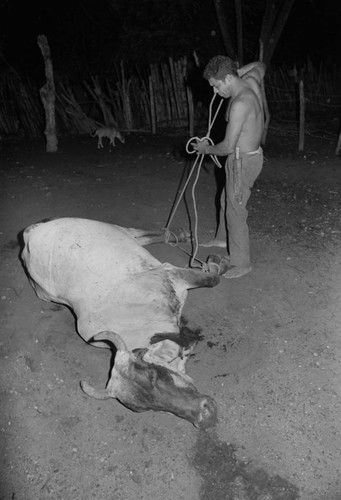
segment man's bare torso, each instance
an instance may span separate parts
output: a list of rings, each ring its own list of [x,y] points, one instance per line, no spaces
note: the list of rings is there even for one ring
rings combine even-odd
[[[231,133],[231,137],[233,137],[235,128],[241,123],[238,139],[236,145],[239,149],[240,153],[246,153],[256,151],[260,145],[264,127],[264,114],[263,109],[261,88],[256,79],[249,75],[245,75],[240,82],[240,86],[236,95],[232,96],[226,114],[226,120],[228,121],[227,130],[227,134]],[[233,120],[230,120],[231,114],[233,112]]]

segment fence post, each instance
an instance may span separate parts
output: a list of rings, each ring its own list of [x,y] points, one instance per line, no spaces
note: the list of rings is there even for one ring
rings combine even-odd
[[[340,133],[339,135],[337,144],[335,152],[336,155],[338,155],[340,151],[341,147],[341,131],[340,129]]]

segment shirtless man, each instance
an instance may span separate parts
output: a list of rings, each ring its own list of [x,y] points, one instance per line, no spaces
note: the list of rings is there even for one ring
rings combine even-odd
[[[200,246],[215,246],[227,248],[227,235],[228,237],[228,249],[230,257],[230,269],[223,275],[227,278],[238,278],[251,271],[249,240],[249,232],[247,222],[248,213],[246,206],[251,193],[251,189],[263,166],[263,153],[260,145],[264,127],[264,112],[260,83],[265,74],[265,65],[260,62],[251,63],[239,69],[231,59],[225,56],[217,56],[210,60],[204,71],[204,76],[212,87],[214,92],[227,99],[231,98],[226,114],[227,127],[223,141],[215,145],[210,145],[207,140],[198,141],[193,146],[198,153],[221,156],[227,156],[225,167],[226,177],[226,183],[221,198],[220,222],[214,239]],[[238,178],[237,168],[242,168]],[[226,226],[228,233],[226,236]]]

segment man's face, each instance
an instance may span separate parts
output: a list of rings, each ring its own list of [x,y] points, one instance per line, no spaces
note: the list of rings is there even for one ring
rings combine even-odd
[[[222,80],[216,79],[212,77],[208,79],[209,85],[213,87],[213,91],[219,95],[224,98],[229,98],[231,95],[232,88],[231,81],[231,76],[227,75],[224,80]]]

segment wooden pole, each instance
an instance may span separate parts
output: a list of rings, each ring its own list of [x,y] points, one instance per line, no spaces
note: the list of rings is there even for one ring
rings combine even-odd
[[[263,106],[264,118],[264,128],[261,141],[262,145],[265,145],[269,125],[271,116],[270,113],[269,109],[266,95],[265,88],[264,78],[263,78],[260,85],[261,89]],[[259,59],[262,63],[263,62],[264,56],[264,45],[262,41],[263,40],[260,40]]]
[[[46,120],[44,133],[46,138],[46,152],[54,152],[58,151],[58,140],[56,131],[55,108],[55,103],[56,95],[54,82],[52,58],[47,38],[44,34],[37,37],[37,43],[41,51],[44,60],[45,68],[46,83],[40,88],[40,95],[44,107]]]
[[[304,142],[305,120],[305,107],[304,88],[304,84],[303,79],[300,79],[299,84],[299,101],[300,105],[299,120],[299,146],[298,150],[303,152],[304,148]]]
[[[129,92],[131,85],[132,79],[131,81],[131,78],[127,81],[125,99],[126,99],[125,104],[125,110],[126,120],[127,126],[129,130],[133,128],[133,122],[130,97],[130,92]]]
[[[154,95],[153,88],[152,77],[150,74],[149,79],[149,84],[150,104],[150,112],[151,118],[152,134],[155,135],[156,133],[156,125],[155,106]]]

